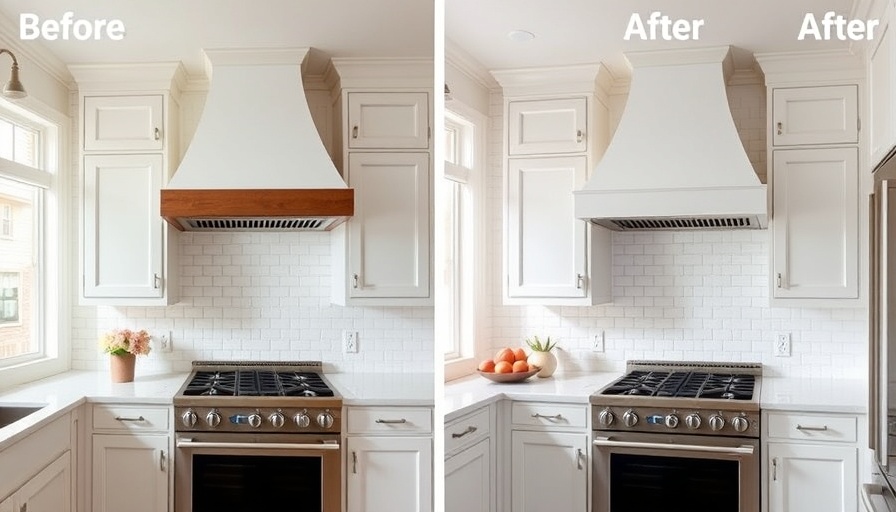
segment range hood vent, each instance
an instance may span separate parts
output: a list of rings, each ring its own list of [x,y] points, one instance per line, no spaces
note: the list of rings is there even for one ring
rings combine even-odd
[[[194,136],[177,171],[161,194],[161,215],[177,229],[192,231],[318,231],[332,229],[354,214],[354,196],[340,176],[325,149],[312,119],[302,86],[301,66],[309,49],[228,49],[224,50],[206,50],[210,87],[205,106]]]
[[[583,189],[574,192],[574,216],[614,230],[666,230],[759,229],[767,226],[767,188],[759,181],[742,145],[729,109],[725,76],[732,71],[729,46],[712,48],[626,53],[632,68],[632,84],[626,106],[613,140]]]

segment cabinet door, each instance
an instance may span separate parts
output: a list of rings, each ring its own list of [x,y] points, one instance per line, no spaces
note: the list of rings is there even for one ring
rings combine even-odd
[[[773,90],[773,141],[775,146],[818,144],[858,143],[858,91],[855,85],[777,89]]]
[[[355,512],[423,512],[432,510],[432,439],[428,437],[349,437],[346,444],[347,448],[347,492],[346,509]]]
[[[586,264],[587,223],[575,218],[573,207],[573,191],[584,182],[586,171],[586,157],[579,156],[529,159],[510,159],[508,164],[507,247],[508,298],[544,297],[583,297],[587,295],[588,270]]]
[[[168,510],[168,471],[170,460],[168,456],[168,435],[101,435],[93,435],[93,460],[92,464],[93,486],[93,512],[117,512],[126,510],[132,512],[164,512]]]
[[[779,150],[774,152],[773,185],[773,208],[771,224],[773,239],[772,297],[777,298],[854,298],[858,296],[858,150],[854,148],[804,150]]]
[[[162,298],[163,288],[163,222],[160,217],[160,190],[162,183],[162,155],[89,155],[84,157],[83,225],[83,295],[88,298]]]
[[[363,148],[424,149],[429,147],[430,135],[428,93],[348,93],[348,145],[350,149]]]
[[[355,214],[348,222],[349,237],[348,274],[349,297],[406,298],[424,298],[430,296],[430,182],[429,156],[424,153],[351,153],[349,157],[348,183],[355,191]]]
[[[492,480],[493,474],[490,456],[490,439],[485,439],[445,460],[445,512],[490,512],[494,510],[492,490]]]
[[[522,101],[512,101],[508,103],[508,149],[510,155],[527,155],[534,154],[583,152],[587,151],[587,104],[585,98]]]
[[[540,512],[551,511],[582,512],[587,511],[588,439],[587,434],[512,431],[511,473],[512,507],[513,512]]]
[[[857,498],[857,449],[853,446],[768,443],[768,512],[855,512],[858,505]]]
[[[71,454],[68,450],[64,454],[31,479],[14,494],[15,506],[17,510],[25,512],[71,512],[73,499],[72,488]]]
[[[139,96],[88,96],[84,98],[84,150],[89,151],[106,151],[129,150],[134,151],[161,150],[163,146],[163,97],[159,95],[143,95]]]
[[[871,139],[872,162],[877,163],[883,159],[896,142],[896,114],[892,88],[895,83],[894,79],[896,52],[893,47],[896,42],[892,34],[890,19],[893,14],[892,2],[887,2],[885,14],[881,19],[882,25],[875,40],[869,58],[870,105],[871,127]]]

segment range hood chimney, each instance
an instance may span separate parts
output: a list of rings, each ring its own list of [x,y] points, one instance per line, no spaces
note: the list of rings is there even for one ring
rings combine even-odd
[[[324,147],[313,123],[302,85],[301,65],[309,49],[226,49],[222,50],[206,50],[210,86],[205,106],[194,136],[177,171],[161,194],[161,216],[179,230],[204,231],[318,231],[331,229],[353,215],[354,206],[353,193],[341,178]]]
[[[732,71],[729,47],[626,53],[632,68],[631,88],[626,106],[613,140],[583,189],[573,193],[576,218],[585,219],[614,230],[657,230],[763,228],[767,227],[767,205],[766,186],[759,181],[741,143],[729,109],[726,90],[726,74]]]

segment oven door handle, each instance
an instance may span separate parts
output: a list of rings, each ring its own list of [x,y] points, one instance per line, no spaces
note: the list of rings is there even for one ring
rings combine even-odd
[[[607,437],[596,437],[593,442],[594,446],[629,448],[658,449],[667,450],[690,451],[733,454],[739,454],[752,455],[754,452],[754,447],[750,445],[744,445],[737,447],[715,446],[687,445],[644,442],[637,442],[615,441]]]
[[[339,450],[341,446],[337,443],[322,443],[318,444],[308,443],[251,443],[229,442],[199,442],[186,439],[188,440],[178,440],[176,444],[177,448],[212,448],[235,449],[276,449],[299,450]]]

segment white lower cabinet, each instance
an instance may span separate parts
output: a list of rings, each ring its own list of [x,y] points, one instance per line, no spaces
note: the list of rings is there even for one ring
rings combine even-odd
[[[93,477],[92,482],[93,512],[115,512],[127,510],[131,512],[164,512],[168,510],[169,496],[168,473],[170,465],[168,454],[169,437],[165,435],[137,435],[99,434],[93,436]]]
[[[347,493],[346,510],[353,512],[423,512],[432,510],[432,437],[403,437],[348,437],[346,442],[347,464],[346,489]]]
[[[852,414],[833,414],[795,411],[771,411],[763,413],[763,453],[764,469],[763,473],[766,502],[765,512],[856,512],[858,507],[858,458],[861,442],[858,433],[863,431],[864,416]]]
[[[771,474],[768,493],[769,503],[768,512],[855,512],[857,508],[857,449],[853,446],[833,446],[790,443],[768,443],[768,455],[771,466]]]
[[[492,503],[492,491],[490,483],[493,472],[490,454],[490,439],[485,439],[450,458],[445,461],[445,512],[488,512],[493,510]]]
[[[5,512],[72,512],[72,480],[71,451],[66,451],[58,458],[29,480],[13,494],[0,504],[0,511]]]
[[[576,433],[512,431],[511,475],[512,508],[513,512],[547,512],[551,511],[578,512],[586,512],[588,508],[587,502],[589,451],[588,435]]]

